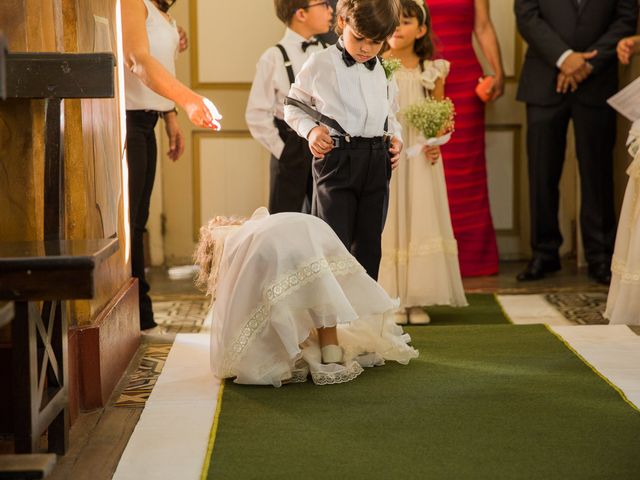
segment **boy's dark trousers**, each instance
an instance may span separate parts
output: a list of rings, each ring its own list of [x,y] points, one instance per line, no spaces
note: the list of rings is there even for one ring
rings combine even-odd
[[[274,122],[285,145],[279,160],[271,155],[270,172],[270,187],[269,210],[272,214],[282,212],[300,212],[309,213],[310,209],[313,185],[311,174],[311,164],[312,156],[306,140],[300,137],[282,120],[274,117]]]
[[[312,214],[326,221],[371,277],[377,280],[381,256],[381,239],[391,174],[391,166],[387,143],[382,137],[372,138],[352,137],[349,143],[341,137],[337,146],[322,159],[314,158],[312,167],[315,189],[312,205]]]

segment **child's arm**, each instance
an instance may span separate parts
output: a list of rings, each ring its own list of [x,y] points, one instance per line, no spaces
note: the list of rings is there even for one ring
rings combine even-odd
[[[399,111],[398,94],[398,88],[395,79],[393,79],[389,84],[389,96],[388,100],[389,104],[388,113],[388,134],[392,135],[389,151],[391,155],[390,161],[394,170],[398,165],[398,163],[403,146],[401,134],[401,126],[395,114]]]
[[[296,77],[296,81],[291,87],[288,96],[308,105],[314,107],[314,100],[311,93],[315,75],[314,70],[315,63],[314,60],[315,55],[312,55],[305,63]],[[308,139],[311,131],[319,125],[307,114],[296,106],[290,105],[285,105],[284,112],[286,123],[303,138]]]
[[[252,136],[276,157],[279,159],[284,148],[284,144],[274,123],[274,115],[277,99],[275,87],[275,80],[277,64],[272,53],[269,49],[260,59],[256,67],[256,72],[250,93],[245,114],[245,119]]]
[[[445,90],[444,85],[445,83],[443,78],[439,77],[435,82],[435,87],[432,92],[432,97],[436,100],[444,100],[445,96]]]

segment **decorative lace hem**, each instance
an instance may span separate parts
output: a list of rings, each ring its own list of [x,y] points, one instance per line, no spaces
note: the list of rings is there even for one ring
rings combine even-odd
[[[620,277],[620,281],[625,284],[640,284],[640,271],[630,271],[627,269],[626,262],[621,261],[614,257],[612,260],[612,264],[611,269],[612,273]]]
[[[292,371],[291,377],[287,379],[282,382],[283,384],[302,383],[306,383],[309,373],[309,369],[305,367],[306,368],[302,368]]]
[[[322,275],[330,272],[336,276],[345,275],[364,271],[363,267],[351,256],[337,257],[316,259],[296,269],[285,273],[278,277],[270,286],[265,289],[262,302],[253,310],[244,326],[225,354],[224,367],[225,376],[234,376],[232,365],[246,350],[251,342],[266,324],[272,307],[285,298],[306,285],[310,284]]]
[[[313,382],[317,385],[327,385],[345,383],[353,380],[359,376],[364,370],[358,362],[353,361],[344,369],[338,372],[329,373],[323,372],[312,372],[311,374]]]
[[[408,249],[383,249],[383,261],[394,261],[400,264],[408,264],[410,258],[430,255],[438,253],[442,253],[449,256],[454,256],[458,255],[457,240],[448,240],[440,237],[432,239],[419,245],[410,245]]]

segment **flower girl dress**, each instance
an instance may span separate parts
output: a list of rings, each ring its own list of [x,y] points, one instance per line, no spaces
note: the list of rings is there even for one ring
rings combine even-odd
[[[634,158],[627,170],[629,177],[622,206],[612,261],[612,278],[608,296],[606,310],[604,316],[610,320],[610,324],[617,324],[640,325],[640,121],[633,124],[629,136],[629,151]]]
[[[407,344],[411,338],[392,322],[396,305],[347,250],[329,226],[319,218],[299,213],[281,213],[270,215],[265,208],[260,208],[240,227],[213,227],[213,235],[225,240],[220,256],[214,302],[212,307],[211,360],[214,373],[221,378],[235,378],[236,383],[280,386],[284,383],[306,381],[309,374],[316,384],[332,384],[350,381],[362,373],[363,367],[382,365],[386,359],[405,364],[419,353]],[[337,325],[339,342],[344,352],[342,363],[323,364],[316,329]]]
[[[423,153],[407,158],[407,150],[416,143],[422,135],[399,114],[398,118],[401,123],[405,145],[399,165],[391,179],[389,211],[382,238],[382,259],[380,269],[380,283],[392,297],[399,297],[401,308],[433,305],[467,306],[459,267],[456,241],[453,234],[442,158],[433,165],[428,162]],[[435,87],[437,78],[445,79],[449,71],[449,62],[440,59],[424,61],[423,66],[410,69],[403,67],[394,74],[399,90],[398,98],[401,110],[424,99]]]

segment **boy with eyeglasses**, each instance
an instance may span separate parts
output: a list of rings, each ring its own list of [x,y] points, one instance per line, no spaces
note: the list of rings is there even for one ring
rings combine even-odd
[[[285,34],[278,44],[266,50],[258,61],[245,115],[246,122],[253,137],[271,152],[269,212],[273,213],[310,211],[312,190],[311,165],[311,154],[306,140],[299,137],[284,121],[284,99],[302,66],[312,53],[322,50],[325,46],[314,36],[331,30],[333,11],[328,1],[316,0],[274,0],[276,15],[287,27]]]

